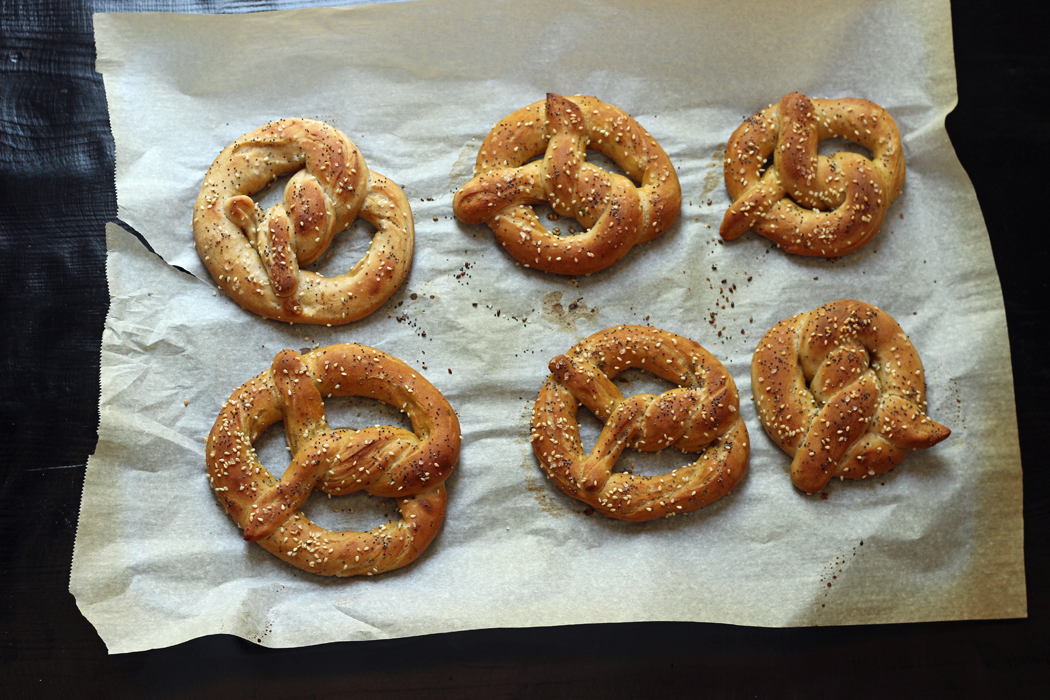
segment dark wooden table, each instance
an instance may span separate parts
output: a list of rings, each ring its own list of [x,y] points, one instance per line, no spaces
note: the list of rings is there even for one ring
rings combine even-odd
[[[3,350],[0,394],[0,697],[180,698],[214,696],[268,698],[383,697],[765,697],[1043,697],[1050,685],[1050,634],[1047,605],[1050,480],[1037,437],[1050,428],[1048,364],[1045,360],[1049,234],[1041,216],[1048,197],[1047,161],[1050,126],[1043,97],[1050,82],[1046,29],[1050,24],[1050,4],[960,0],[952,3],[960,106],[948,117],[948,131],[983,207],[1002,284],[1009,326],[1023,466],[1029,618],[1018,620],[795,629],[759,629],[695,623],[648,623],[466,632],[388,641],[332,644],[303,649],[269,650],[230,636],[213,636],[162,650],[111,656],[68,592],[69,571],[86,461],[96,441],[100,338],[107,306],[104,224],[116,218],[113,145],[102,82],[94,70],[92,10],[163,9],[193,11],[273,9],[282,3],[148,1],[104,4],[81,0],[0,0],[0,278]]]

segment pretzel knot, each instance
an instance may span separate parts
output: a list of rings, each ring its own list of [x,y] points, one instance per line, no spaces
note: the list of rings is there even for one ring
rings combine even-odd
[[[836,257],[858,250],[877,233],[888,209],[903,187],[905,167],[899,131],[892,117],[880,106],[862,99],[811,99],[793,92],[779,102],[751,116],[733,133],[727,145],[724,169],[726,185],[733,202],[724,217],[720,231],[722,238],[731,241],[750,229],[775,242],[782,249],[793,254]],[[818,155],[818,142],[835,136],[868,148],[872,159],[851,152],[839,152],[828,156]],[[774,162],[763,172],[772,153]]]
[[[696,342],[663,330],[639,326],[619,326],[594,334],[550,362],[551,374],[542,386],[532,414],[532,447],[547,475],[566,493],[610,517],[631,521],[644,521],[700,509],[729,492],[745,474],[749,451],[747,431],[738,411],[739,401],[734,381],[721,363]],[[625,448],[654,453],[668,447],[701,455],[698,461],[660,476],[640,476],[612,470]],[[660,395],[640,394],[625,398],[612,381],[620,372],[633,368],[642,369],[680,386]],[[590,455],[582,449],[576,415],[581,402],[605,425]]]
[[[444,519],[446,499],[445,481],[457,460],[460,444],[460,428],[456,414],[434,386],[397,358],[362,345],[346,344],[325,347],[303,355],[287,349],[277,355],[270,368],[238,388],[223,406],[207,441],[207,465],[210,482],[224,508],[244,531],[244,537],[296,567],[312,573],[338,576],[371,575],[405,566],[416,559],[435,537]],[[374,496],[395,498],[402,517],[366,532],[325,530],[312,522],[299,509],[314,488],[335,496],[363,490]],[[371,427],[360,430],[329,428],[321,395],[370,397],[396,407],[408,415],[413,430],[389,426]],[[283,419],[292,462],[278,481],[259,461],[252,444],[271,424]]]
[[[671,160],[651,135],[626,113],[593,97],[548,95],[546,99],[520,109],[499,122],[483,142],[476,162],[475,177],[454,194],[453,211],[462,222],[473,225],[486,223],[510,255],[525,266],[565,275],[587,274],[607,268],[625,255],[634,245],[649,242],[667,230],[679,216],[682,192]],[[576,219],[587,231],[574,235],[559,236],[545,229],[530,204],[548,202],[556,215]],[[612,159],[628,176],[611,173],[585,161],[588,147]]]
[[[398,186],[377,173],[369,171],[359,151],[342,132],[324,123],[305,119],[282,119],[268,124],[239,138],[220,153],[207,173],[195,205],[193,227],[197,250],[220,287],[242,307],[265,317],[282,321],[337,325],[362,319],[383,304],[404,280],[411,263],[414,244],[414,225],[409,203]],[[365,257],[344,275],[328,278],[304,268],[324,254],[335,235],[350,226],[360,216],[377,229]],[[265,212],[250,198],[279,176],[294,172],[284,189],[284,199]]]
[[[883,474],[901,462],[911,449],[928,448],[947,438],[951,430],[927,417],[923,365],[913,345],[896,321],[883,310],[860,301],[840,300],[777,323],[761,340],[752,359],[752,385],[759,416],[769,436],[792,457],[791,478],[796,487],[808,493],[820,492],[833,477],[860,479]]]

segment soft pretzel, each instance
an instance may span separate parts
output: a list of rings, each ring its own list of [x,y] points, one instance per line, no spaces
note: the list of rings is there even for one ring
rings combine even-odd
[[[951,430],[927,417],[923,365],[913,345],[896,321],[881,309],[860,301],[840,300],[777,323],[760,341],[752,359],[752,388],[761,422],[774,441],[792,457],[791,478],[796,487],[808,493],[820,492],[833,477],[861,479],[882,474],[899,464],[911,449],[930,447],[947,438]]]
[[[193,228],[197,250],[220,287],[242,307],[265,317],[282,321],[332,325],[345,324],[365,317],[389,299],[408,273],[413,253],[414,223],[408,200],[396,184],[368,169],[360,152],[342,132],[322,122],[304,119],[284,119],[270,123],[239,138],[220,153],[206,175],[194,209]],[[346,274],[330,278],[302,268],[320,258],[335,235],[348,227],[359,216],[377,228],[367,255]],[[293,172],[282,201],[264,213],[250,197],[278,177]]]
[[[547,99],[520,109],[497,123],[482,144],[475,167],[475,177],[454,194],[453,211],[466,224],[487,224],[512,257],[527,267],[568,275],[589,274],[611,266],[637,244],[649,242],[667,230],[680,215],[681,193],[678,177],[669,158],[652,136],[625,112],[594,97],[547,95]],[[576,235],[560,236],[547,231],[530,205],[546,201],[557,214],[577,220],[587,230]],[[606,171],[585,161],[588,147],[612,159],[628,177]]]
[[[246,540],[258,542],[264,549],[306,572],[331,576],[373,575],[404,566],[415,560],[435,537],[444,519],[446,498],[445,482],[458,458],[461,432],[456,414],[434,386],[397,358],[363,345],[344,344],[325,347],[303,355],[287,349],[277,355],[270,368],[238,388],[222,408],[207,441],[207,466],[210,482],[224,508],[243,531]],[[366,532],[325,530],[312,522],[299,509],[314,487],[334,496],[363,490],[372,495],[395,499],[402,517]],[[400,409],[411,420],[412,430],[387,426],[360,429],[330,429],[321,396],[360,396],[376,399]],[[259,462],[252,444],[271,424],[283,419],[292,462],[279,481]]]
[[[619,326],[594,334],[549,362],[551,374],[542,386],[532,414],[531,438],[535,455],[546,472],[562,491],[614,519],[642,521],[698,510],[729,492],[746,472],[749,451],[747,429],[739,414],[738,394],[731,376],[719,361],[696,342],[663,330],[638,326]],[[698,461],[657,477],[612,472],[619,455],[628,447],[644,452],[655,452],[671,446],[684,452],[700,453]],[[620,372],[633,368],[642,369],[680,386],[660,395],[640,394],[626,399],[612,381]],[[576,415],[581,402],[605,425],[594,449],[588,454],[582,449]]]
[[[727,145],[724,169],[726,185],[733,202],[724,217],[720,231],[722,238],[731,241],[750,229],[775,242],[782,249],[793,254],[836,257],[858,250],[877,233],[888,209],[903,187],[905,164],[898,128],[890,115],[881,107],[862,98],[812,99],[794,92],[783,97],[779,102],[751,116],[733,133]],[[818,142],[835,136],[864,146],[872,155],[871,159],[854,153],[838,152],[828,156],[818,155]]]

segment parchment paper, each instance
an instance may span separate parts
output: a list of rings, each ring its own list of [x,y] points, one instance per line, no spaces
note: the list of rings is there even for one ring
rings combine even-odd
[[[988,236],[971,186],[953,152],[942,122],[956,102],[948,2],[651,2],[587,0],[429,1],[237,16],[95,15],[98,69],[104,76],[115,139],[119,216],[160,255],[114,224],[107,231],[111,306],[103,338],[100,443],[88,466],[70,585],[79,605],[113,653],[161,647],[206,634],[231,633],[273,648],[479,628],[648,620],[705,621],[764,626],[825,625],[1025,616],[1021,476],[1005,319]],[[375,578],[329,580],[299,572],[242,539],[208,487],[202,445],[222,402],[285,347],[304,349],[337,342],[360,342],[401,357],[434,383],[459,413],[464,437],[443,530],[422,558],[407,568]],[[216,290],[192,247],[191,209],[205,171],[226,143],[269,120],[289,116],[320,118],[347,132],[373,168],[405,187],[416,219],[416,253],[409,279],[387,304],[367,319],[339,328],[282,324],[252,316]],[[749,473],[729,496],[694,514],[644,524],[620,523],[586,511],[543,478],[527,441],[529,412],[551,359],[591,333],[621,323],[646,323],[696,339],[722,360],[736,379],[752,443]],[[550,92],[595,95],[630,112],[669,151],[685,193],[681,218],[671,230],[602,273],[572,279],[524,269],[506,255],[485,227],[463,226],[451,214],[451,194],[470,177],[479,142],[498,119]],[[926,364],[930,414],[954,432],[941,446],[913,453],[890,474],[867,481],[832,483],[823,496],[807,497],[791,486],[786,456],[765,435],[750,399],[749,360],[759,338],[774,322],[838,298],[861,298],[893,314],[913,340]],[[753,233],[723,245],[716,232],[728,202],[720,164],[726,138],[744,117],[795,90],[814,97],[861,96],[887,107],[902,130],[908,170],[905,188],[873,243],[838,261],[787,256]],[[385,505],[314,495],[307,513],[332,529],[364,529],[383,521]],[[359,258],[369,239],[365,227],[340,236],[326,274],[338,274]],[[398,420],[368,404],[333,405],[333,426]],[[277,425],[259,446],[264,464],[279,474],[288,460]],[[689,460],[673,451],[655,457],[627,454],[638,470],[654,474]],[[654,383],[638,374],[624,384],[625,395],[649,389]],[[594,438],[598,426],[582,409],[585,435]]]

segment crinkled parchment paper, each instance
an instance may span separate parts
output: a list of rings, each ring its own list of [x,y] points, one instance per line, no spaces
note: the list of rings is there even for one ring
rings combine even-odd
[[[948,2],[652,2],[583,0],[429,1],[232,16],[96,15],[97,66],[104,76],[116,145],[119,214],[157,253],[115,224],[108,229],[111,306],[103,338],[100,439],[87,472],[70,586],[79,605],[114,653],[157,647],[212,633],[229,633],[277,647],[481,628],[645,620],[707,621],[762,626],[824,625],[1025,616],[1020,469],[1004,308],[983,217],[943,126],[956,101]],[[438,386],[459,413],[464,439],[443,530],[420,561],[376,578],[328,580],[299,572],[243,540],[209,489],[202,445],[222,403],[237,386],[266,368],[279,349],[360,342],[399,356]],[[365,320],[338,329],[277,323],[246,314],[214,286],[192,247],[191,208],[205,171],[224,145],[270,119],[294,116],[321,118],[348,133],[372,168],[403,186],[415,210],[417,252],[407,282],[383,308]],[[587,512],[544,479],[527,442],[529,413],[550,359],[589,334],[619,323],[646,323],[696,339],[722,360],[736,379],[753,447],[748,475],[731,494],[700,512],[646,524],[621,523]],[[451,214],[452,192],[470,177],[479,142],[498,119],[550,92],[595,95],[628,111],[662,143],[680,173],[684,196],[680,221],[667,233],[599,274],[571,279],[522,268],[507,256],[484,227],[462,226]],[[913,452],[897,470],[866,482],[832,482],[824,498],[804,496],[789,483],[788,460],[765,435],[750,399],[749,363],[756,341],[774,322],[838,298],[861,298],[890,312],[910,335],[926,364],[930,415],[953,429],[950,439],[930,450]],[[753,233],[726,245],[715,239],[727,199],[720,167],[725,140],[742,118],[795,90],[814,97],[861,96],[885,106],[902,128],[908,171],[905,188],[873,243],[839,260],[790,258]],[[366,496],[336,500],[314,495],[307,512],[328,527],[362,529],[381,522],[391,510]],[[334,426],[396,421],[398,414],[364,403],[331,406]],[[348,268],[368,245],[369,231],[360,226],[338,238],[326,274]],[[289,460],[277,425],[259,447],[265,465],[280,474]],[[640,471],[656,474],[688,459],[669,452],[660,456],[625,455]],[[653,385],[641,374],[626,381],[625,394]],[[583,416],[587,436],[598,434],[593,419]]]

